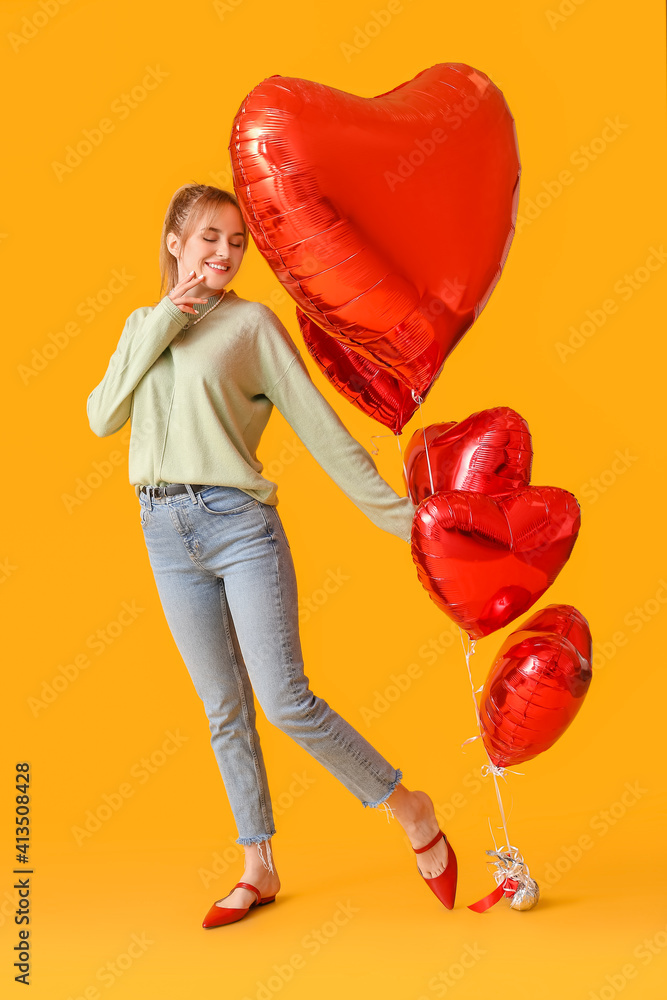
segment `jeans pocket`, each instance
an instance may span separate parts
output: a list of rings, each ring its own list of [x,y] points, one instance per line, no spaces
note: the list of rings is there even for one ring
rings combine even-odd
[[[249,511],[259,506],[259,502],[240,489],[233,487],[212,487],[202,491],[198,495],[198,505],[208,513],[216,515],[234,515]]]

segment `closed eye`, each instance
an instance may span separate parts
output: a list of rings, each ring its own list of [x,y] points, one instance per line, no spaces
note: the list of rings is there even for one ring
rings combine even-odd
[[[215,241],[217,240],[204,237],[203,239],[208,242],[217,242]],[[242,248],[242,244],[229,244],[232,246],[236,248]]]

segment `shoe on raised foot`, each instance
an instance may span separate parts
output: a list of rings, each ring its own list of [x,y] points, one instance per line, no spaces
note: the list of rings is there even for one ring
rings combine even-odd
[[[448,848],[448,862],[445,870],[435,877],[429,878],[423,875],[417,865],[419,873],[429,887],[446,908],[453,909],[455,900],[457,881],[457,860],[453,849],[443,832],[439,830],[435,837],[426,845],[420,848],[412,848],[416,854],[424,853],[433,847],[442,836]]]
[[[204,919],[202,926],[207,929],[235,922],[244,918],[252,907],[263,905],[273,902],[276,898],[276,894],[271,896],[262,898],[258,889],[253,885],[246,882],[240,881],[232,888],[241,887],[251,890],[255,893],[257,898],[249,906],[244,908],[230,907],[221,907],[214,903],[209,910]]]

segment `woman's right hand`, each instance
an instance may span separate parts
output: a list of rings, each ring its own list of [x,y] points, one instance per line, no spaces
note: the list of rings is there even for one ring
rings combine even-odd
[[[188,295],[188,291],[204,279],[203,275],[197,276],[196,271],[192,271],[189,275],[177,283],[169,294],[169,298],[182,312],[197,315],[196,310],[192,307],[192,303],[198,302],[203,303],[208,302],[207,298],[199,298]]]

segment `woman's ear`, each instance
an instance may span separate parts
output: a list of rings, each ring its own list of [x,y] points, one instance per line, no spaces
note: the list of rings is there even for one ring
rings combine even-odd
[[[167,248],[174,257],[178,258],[180,251],[180,240],[175,234],[170,232],[167,236],[166,241]]]

